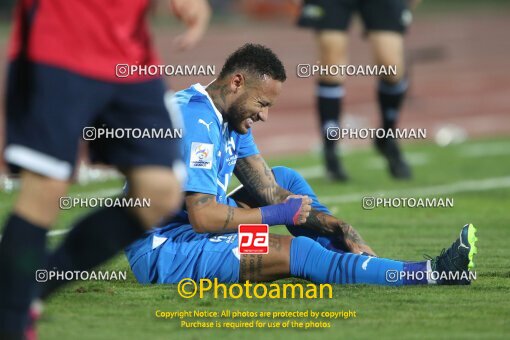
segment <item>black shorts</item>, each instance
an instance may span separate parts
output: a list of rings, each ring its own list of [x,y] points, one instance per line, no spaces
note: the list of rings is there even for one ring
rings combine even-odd
[[[347,31],[352,16],[354,12],[358,12],[362,18],[366,31],[390,31],[404,33],[412,18],[412,14],[408,7],[406,0],[305,0],[303,5],[298,23],[299,26],[313,28],[317,30],[332,30]]]
[[[111,83],[88,78],[63,69],[36,63],[15,61],[9,64],[7,90],[7,141],[4,158],[14,172],[22,168],[56,179],[67,180],[73,175],[80,141],[88,140],[92,160],[114,165],[121,169],[149,165],[171,167],[181,158],[179,133],[172,121],[178,122],[181,118],[171,119],[176,112],[170,113],[165,104],[166,89],[163,80],[159,78],[137,83]],[[85,127],[115,129],[119,130],[117,134],[94,139]],[[171,135],[166,131],[177,132]],[[162,130],[166,134],[157,134]]]

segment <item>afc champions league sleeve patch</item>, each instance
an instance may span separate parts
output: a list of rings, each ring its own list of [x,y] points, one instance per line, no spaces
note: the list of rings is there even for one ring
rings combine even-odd
[[[212,169],[212,164],[214,157],[213,152],[214,148],[213,144],[202,143],[196,142],[192,142],[191,147],[190,168]]]

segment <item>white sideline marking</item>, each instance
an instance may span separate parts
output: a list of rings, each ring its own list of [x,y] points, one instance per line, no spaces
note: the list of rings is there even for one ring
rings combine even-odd
[[[405,158],[411,166],[415,167],[416,166],[420,166],[429,163],[430,159],[429,155],[425,153],[417,153],[419,152],[413,153],[410,152],[405,154]],[[387,167],[387,162],[382,156],[377,158],[372,158],[366,162],[369,168],[374,169],[383,169]]]
[[[376,193],[357,193],[333,196],[326,196],[320,197],[320,201],[325,204],[338,203],[347,203],[361,201],[362,197],[368,196],[373,197],[380,197],[384,196],[389,197],[400,195],[418,196],[435,195],[435,196],[462,192],[481,191],[510,187],[510,176],[508,177],[501,177],[476,180],[463,181],[450,184],[400,190],[375,192]]]
[[[371,193],[363,193],[361,192],[349,194],[333,196],[325,196],[320,198],[321,202],[326,204],[337,203],[344,203],[361,202],[362,197],[367,196],[390,196],[388,197],[399,195],[417,195],[421,196],[428,195],[442,195],[463,192],[480,191],[510,187],[510,176],[506,177],[500,177],[477,180],[473,180],[457,182],[452,184],[432,186],[419,188],[413,188],[405,190],[400,190]],[[65,234],[70,230],[55,230],[48,233],[48,237],[59,236]],[[108,190],[102,190],[97,193],[113,191],[110,189]],[[98,197],[96,194],[94,197]]]
[[[324,169],[324,166],[321,164],[312,166],[299,168],[293,168],[298,172],[306,179],[323,178],[326,176]],[[406,153],[406,158],[411,166],[420,166],[429,163],[430,159],[429,155],[424,153]],[[373,157],[365,162],[367,168],[374,169],[382,169],[386,167],[386,161],[381,157]]]
[[[324,167],[321,163],[321,165],[317,165],[308,167],[298,168],[294,168],[297,172],[301,174],[304,178],[310,179],[311,178],[315,178],[324,177],[325,175]]]
[[[496,141],[498,142],[465,144],[451,146],[459,149],[457,155],[463,158],[473,158],[493,156],[502,156],[510,154],[510,142],[506,141]],[[421,166],[430,163],[431,158],[430,154],[422,152],[407,152],[403,154],[412,167]],[[321,161],[321,164],[307,167],[295,168],[302,176],[308,179],[324,178],[326,175]],[[386,162],[384,158],[379,156],[380,157],[370,157],[364,164],[370,169],[382,169],[386,167]],[[346,152],[349,150],[342,150],[342,155],[345,156],[353,152]]]
[[[120,194],[122,190],[116,189],[104,189],[94,192],[83,192],[70,195],[68,196],[72,197],[89,198],[103,197],[107,197],[114,196]],[[63,235],[69,232],[70,229],[62,229],[58,230],[52,230],[48,232],[48,236],[50,237]],[[0,207],[1,207],[7,204],[1,204]],[[1,234],[0,237],[0,241],[2,237],[2,235]]]
[[[472,144],[466,145],[461,148],[460,154],[464,157],[478,157],[491,156],[506,155],[510,154],[510,142],[494,142],[492,143],[482,143]]]

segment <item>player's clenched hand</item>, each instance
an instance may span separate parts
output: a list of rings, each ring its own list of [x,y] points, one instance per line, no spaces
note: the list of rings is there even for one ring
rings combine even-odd
[[[286,203],[293,200],[300,199],[301,199],[300,206],[297,210],[295,214],[293,219],[294,225],[298,225],[303,224],[305,223],[308,217],[311,210],[311,205],[312,201],[308,196],[296,195],[289,195],[284,202],[285,203]]]
[[[187,28],[186,32],[180,35],[175,39],[175,43],[179,49],[184,50],[193,47],[203,36],[208,26],[211,14],[211,9],[207,0],[170,0],[170,4],[172,11],[176,17],[183,21]]]
[[[260,210],[263,224],[274,225],[297,225],[304,224],[311,210],[311,204],[312,200],[308,196],[291,195],[286,198],[284,202],[278,204],[261,207]]]

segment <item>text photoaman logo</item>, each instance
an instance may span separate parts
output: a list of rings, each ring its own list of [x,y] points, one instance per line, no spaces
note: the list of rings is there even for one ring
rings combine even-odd
[[[298,64],[296,68],[296,73],[299,78],[306,78],[318,75],[323,76],[377,76],[390,75],[397,76],[397,65],[332,65],[310,64]]]
[[[67,270],[52,270],[40,269],[35,271],[35,280],[40,283],[51,281],[127,281],[127,271],[89,271]]]
[[[92,208],[103,207],[110,208],[114,207],[131,208],[146,208],[150,207],[151,203],[150,198],[117,197],[71,197],[67,196],[65,197],[60,197],[59,202],[60,209],[65,210],[71,209],[75,207],[84,208]]]
[[[115,75],[119,78],[126,78],[132,76],[214,76],[216,73],[216,65],[149,65],[127,64],[117,64],[115,68]]]
[[[122,128],[100,127],[84,127],[82,134],[83,139],[87,141],[93,141],[99,139],[125,139],[123,138],[132,139],[175,139],[177,138],[182,139],[183,135],[183,130],[180,128]]]
[[[266,224],[242,224],[238,226],[239,254],[267,254],[269,250],[269,226]]]
[[[363,128],[359,129],[345,128],[341,128],[337,126],[330,126],[325,129],[327,140],[356,139],[372,139],[376,138],[383,139],[389,138],[404,139],[426,139],[427,135],[427,129],[400,129],[398,128],[394,129],[372,128]]]

